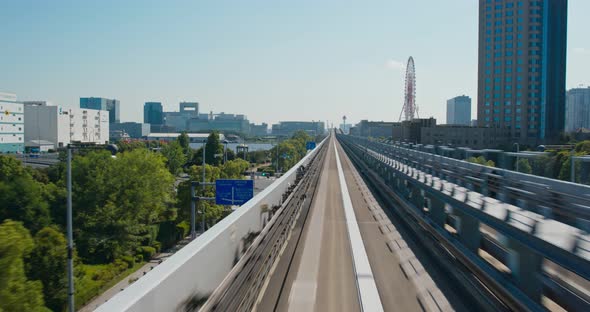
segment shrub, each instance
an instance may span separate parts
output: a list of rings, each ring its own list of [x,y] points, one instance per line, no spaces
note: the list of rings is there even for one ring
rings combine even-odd
[[[143,256],[142,254],[139,254],[135,255],[135,261],[136,263],[140,263],[143,262]]]
[[[124,256],[120,259],[126,263],[128,268],[132,268],[135,264],[135,258],[132,256]]]
[[[152,245],[151,245],[154,249],[155,247],[156,253],[159,253],[161,250],[161,243],[157,241],[154,241]]]
[[[184,238],[188,235],[190,228],[190,226],[188,222],[187,221],[183,221],[176,225],[177,231],[177,232],[179,235],[180,236],[176,238],[179,240],[180,240]]]
[[[151,259],[154,254],[156,253],[156,249],[152,247],[148,246],[142,246],[137,248],[137,253],[142,255],[143,257],[143,259],[147,260]]]

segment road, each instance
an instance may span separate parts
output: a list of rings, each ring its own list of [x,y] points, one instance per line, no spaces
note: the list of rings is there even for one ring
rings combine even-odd
[[[361,311],[361,305],[368,311],[418,311],[422,310],[416,283],[409,279],[401,269],[399,256],[389,250],[387,246],[388,238],[380,229],[380,222],[375,219],[368,203],[376,205],[374,198],[369,198],[360,191],[367,187],[360,184],[355,176],[356,170],[333,137],[328,144],[328,149],[317,190],[299,242],[292,259],[279,259],[278,267],[288,266],[287,270],[276,269],[275,272],[287,271],[286,276],[281,276],[277,273],[272,276],[259,306],[259,311]],[[355,214],[346,213],[345,203],[348,199]],[[354,243],[355,228],[360,234],[360,247]],[[336,150],[341,164],[342,173],[339,178]],[[371,268],[362,268],[363,255]],[[378,290],[376,297],[371,297],[371,286]],[[344,178],[346,187],[340,185],[340,177]],[[279,292],[277,300],[273,299]]]

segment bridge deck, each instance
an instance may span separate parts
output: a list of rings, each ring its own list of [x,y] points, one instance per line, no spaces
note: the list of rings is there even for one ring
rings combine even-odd
[[[386,223],[375,218],[375,210],[378,205],[365,186],[339,144],[332,141],[328,143],[328,149],[316,195],[302,233],[302,237],[292,259],[281,259],[277,266],[289,266],[287,276],[272,276],[258,310],[263,311],[359,311],[361,304],[388,311],[419,311],[422,305],[436,304],[436,298],[419,302],[419,293],[416,286],[417,280],[413,280],[405,275],[400,264],[411,259],[404,259],[389,249],[387,244],[394,234],[381,228]],[[360,231],[363,248],[373,274],[361,275],[360,261],[353,255],[349,230],[342,196],[348,196],[354,210],[355,220],[347,220],[356,225]],[[363,303],[358,299],[363,297],[362,293],[370,295],[370,289],[362,283],[372,282],[378,290],[378,299]],[[335,145],[337,148],[348,192],[343,192],[340,185]],[[451,309],[443,295],[438,291],[438,304]],[[430,287],[436,289],[435,285],[422,268],[418,275],[423,275],[431,282],[424,289]],[[271,299],[277,292],[281,293],[277,302]],[[419,262],[414,256],[411,260],[419,266]],[[394,227],[389,222],[389,229]]]

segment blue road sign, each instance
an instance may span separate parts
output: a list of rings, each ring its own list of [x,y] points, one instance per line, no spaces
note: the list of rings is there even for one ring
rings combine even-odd
[[[306,148],[307,150],[311,150],[315,149],[316,145],[316,142],[312,141],[308,141],[306,144]]]
[[[242,205],[253,197],[253,191],[254,185],[253,180],[216,180],[216,204],[223,205]]]

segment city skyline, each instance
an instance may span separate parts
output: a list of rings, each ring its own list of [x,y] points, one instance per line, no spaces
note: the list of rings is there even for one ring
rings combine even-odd
[[[0,76],[0,90],[17,93],[20,100],[47,100],[66,107],[76,107],[81,97],[103,97],[121,100],[121,121],[143,121],[143,103],[151,101],[161,102],[165,111],[176,110],[180,101],[197,101],[208,111],[247,114],[251,122],[272,124],[280,120],[328,120],[338,125],[343,114],[349,117],[348,123],[354,124],[362,119],[396,121],[403,104],[403,66],[409,55],[416,59],[417,96],[420,118],[433,116],[441,121],[445,120],[446,99],[462,94],[477,98],[477,45],[478,1],[435,2],[423,0],[408,2],[374,1],[362,4],[344,4],[337,2],[283,4],[261,1],[246,4],[218,2],[202,4],[176,3],[155,3],[145,6],[107,1],[91,4],[59,1],[32,5],[28,2],[0,4],[0,18],[13,27],[3,27],[0,32],[11,44],[6,46],[0,66],[5,74]],[[566,89],[590,82],[584,69],[590,68],[590,44],[583,34],[589,23],[582,15],[590,9],[590,1],[569,0]]]

